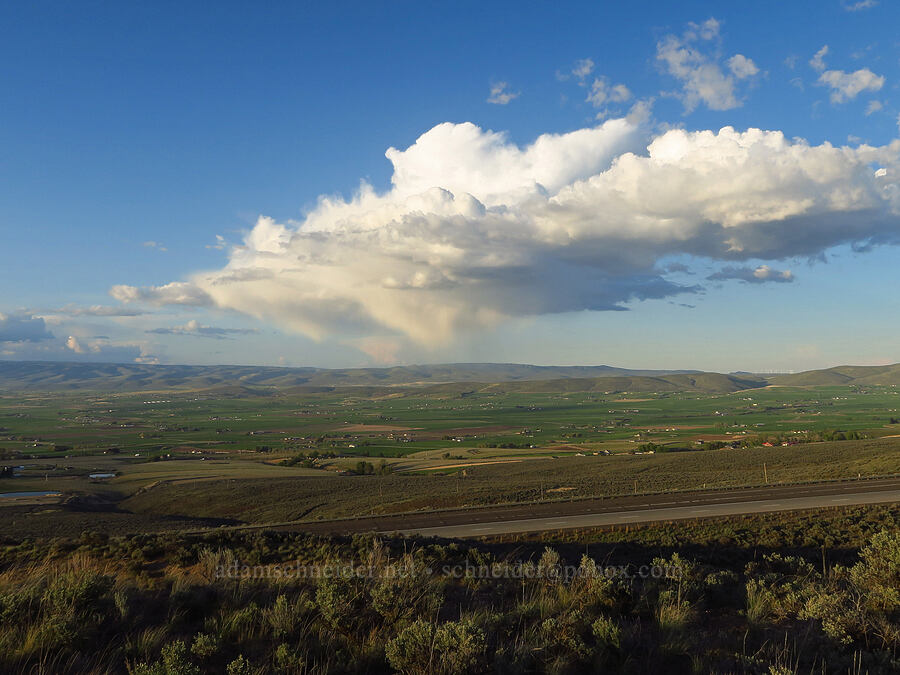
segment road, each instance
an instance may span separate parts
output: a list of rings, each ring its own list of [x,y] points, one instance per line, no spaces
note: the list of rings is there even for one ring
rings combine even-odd
[[[725,490],[717,490],[550,502],[406,514],[342,520],[296,522],[277,525],[273,529],[327,533],[377,532],[453,538],[464,538],[549,530],[596,527],[770,512],[900,502],[900,478],[891,478]]]
[[[771,512],[857,505],[900,501],[900,490],[846,493],[841,496],[816,496],[746,501],[736,501],[698,506],[662,507],[570,516],[526,519],[436,527],[430,527],[399,530],[399,534],[456,538],[465,538],[540,531],[618,525]]]

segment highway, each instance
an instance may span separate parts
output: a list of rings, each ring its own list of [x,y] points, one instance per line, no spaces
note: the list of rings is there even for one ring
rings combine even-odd
[[[900,502],[900,478],[886,478],[720,490],[713,490],[532,503],[379,516],[327,521],[300,521],[267,525],[273,529],[329,534],[347,534],[357,532],[375,532],[453,538],[465,538],[575,528],[586,528],[782,511],[801,510],[869,504]]]
[[[738,501],[690,506],[661,507],[579,515],[512,520],[494,522],[418,528],[399,530],[398,534],[455,538],[466,538],[540,531],[620,525],[781,511],[799,510],[892,502],[900,501],[900,490],[869,492],[849,492],[839,496],[817,496],[745,501]]]

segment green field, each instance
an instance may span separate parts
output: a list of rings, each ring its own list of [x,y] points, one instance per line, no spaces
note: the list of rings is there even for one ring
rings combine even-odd
[[[117,527],[168,529],[175,518],[187,527],[223,523],[267,523],[521,502],[900,474],[899,401],[895,387],[843,385],[818,387],[770,387],[727,394],[656,392],[493,393],[464,391],[437,394],[406,387],[386,396],[349,396],[343,393],[225,397],[206,393],[5,395],[0,400],[0,466],[11,467],[0,481],[0,492],[53,491],[63,496],[29,499],[0,498],[0,520],[17,529],[44,531],[53,524],[77,529],[110,521]],[[361,462],[377,475],[355,475]]]
[[[7,395],[0,397],[0,447],[40,457],[57,456],[53,446],[65,446],[64,455],[93,454],[115,447],[126,453],[151,453],[183,448],[216,451],[252,450],[265,446],[277,451],[336,450],[348,455],[403,456],[425,451],[450,450],[508,444],[523,448],[562,445],[621,448],[648,441],[669,445],[713,438],[735,442],[746,436],[783,434],[801,439],[809,433],[831,430],[862,433],[871,438],[899,433],[900,401],[896,387],[827,386],[803,388],[774,386],[725,394],[675,393],[489,393],[419,394],[413,388],[375,397],[339,394],[220,397],[187,393],[95,395]]]

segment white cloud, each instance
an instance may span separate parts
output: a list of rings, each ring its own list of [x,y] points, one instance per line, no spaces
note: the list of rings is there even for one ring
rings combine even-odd
[[[869,103],[865,112],[866,116],[870,116],[870,115],[883,109],[883,104],[881,101],[872,99]]]
[[[70,304],[63,307],[47,309],[33,312],[49,316],[88,317],[133,317],[143,315],[147,313],[138,309],[113,306],[94,305],[85,307]]]
[[[509,84],[506,82],[498,82],[492,85],[491,84],[490,94],[486,102],[499,105],[506,105],[516,98],[520,96],[520,92],[514,92],[509,89]]]
[[[146,241],[142,243],[142,246],[149,248],[154,248],[162,252],[168,251],[167,247],[160,243],[155,241]]]
[[[870,69],[864,68],[851,72],[836,70],[826,70],[826,64],[824,58],[829,52],[829,48],[826,44],[813,56],[809,63],[812,68],[820,73],[818,81],[821,85],[829,87],[831,91],[830,99],[832,103],[841,103],[856,98],[860,93],[880,91],[885,83],[885,77],[874,74]]]
[[[719,271],[707,277],[710,280],[738,280],[748,283],[758,284],[767,282],[786,283],[794,281],[794,277],[791,271],[787,270],[782,271],[774,269],[766,265],[762,265],[755,268],[743,266],[726,266]]]
[[[809,61],[810,66],[815,70],[820,72],[824,70],[826,66],[823,58],[829,53],[829,49],[828,45],[824,45]]]
[[[626,121],[630,124],[636,126],[641,126],[649,122],[651,114],[652,108],[655,102],[655,98],[649,98],[636,101],[629,110],[626,116]]]
[[[206,245],[206,249],[223,250],[226,248],[226,241],[222,235],[215,234],[216,244]]]
[[[843,5],[847,11],[854,12],[872,8],[878,5],[878,0],[860,0],[856,2],[844,2]]]
[[[837,70],[827,70],[820,75],[819,82],[830,87],[832,91],[830,98],[833,103],[840,103],[853,99],[862,92],[872,92],[879,91],[885,83],[885,78],[874,73],[866,67],[850,73]]]
[[[594,72],[595,64],[591,59],[583,59],[576,62],[570,73],[576,79],[579,86],[587,90],[585,101],[601,111],[596,116],[600,120],[611,113],[606,107],[610,104],[624,103],[632,99],[632,93],[626,85],[621,83],[611,84],[610,79],[600,74],[589,81],[589,76]],[[571,75],[566,73],[560,79],[567,80]]]
[[[254,329],[230,328],[225,328],[201,325],[197,320],[190,320],[185,325],[147,330],[147,334],[157,334],[201,337],[217,339],[225,339],[234,335],[241,335],[254,334],[258,332]]]
[[[630,90],[623,84],[610,85],[606,78],[596,78],[590,88],[586,100],[596,108],[600,108],[604,106],[608,103],[620,103],[628,101],[632,96]]]
[[[657,44],[657,58],[667,72],[681,82],[683,88],[679,95],[687,112],[693,111],[701,102],[713,110],[727,110],[739,107],[742,103],[736,93],[736,80],[749,80],[760,71],[751,59],[741,54],[733,55],[727,62],[731,74],[725,73],[717,55],[704,52],[703,43],[719,39],[720,22],[712,18],[699,25],[692,23],[681,37],[669,34]]]
[[[205,306],[211,304],[211,300],[208,295],[194,285],[186,282],[173,282],[162,286],[137,288],[132,286],[122,285],[113,286],[110,291],[111,296],[117,300],[127,303],[132,302],[142,302],[155,305],[172,305]]]
[[[588,58],[576,61],[574,66],[571,72],[573,76],[581,82],[585,82],[587,78],[593,72],[595,65],[592,59]]]
[[[891,242],[900,240],[900,140],[883,147],[837,147],[790,140],[778,131],[720,129],[716,131],[671,130],[654,137],[628,119],[612,119],[596,127],[559,135],[548,134],[521,148],[504,135],[467,124],[439,124],[405,150],[389,149],[386,154],[394,168],[392,189],[380,195],[366,185],[349,201],[324,196],[300,223],[280,223],[262,216],[220,270],[196,274],[188,280],[153,288],[115,287],[112,295],[123,301],[208,305],[245,314],[315,338],[409,340],[432,347],[514,317],[571,311],[623,309],[630,301],[696,291],[663,279],[656,263],[672,256],[702,257],[730,264],[818,255],[833,245],[865,241]]]
[[[86,332],[92,326],[66,326],[72,332],[63,333],[66,337],[57,338],[47,330],[47,322],[42,317],[26,314],[8,315],[0,314],[0,356],[16,360],[55,360],[109,362],[129,362],[143,358],[150,359],[155,358],[148,352],[145,344],[130,342],[114,342],[108,337]]]
[[[70,350],[77,354],[85,354],[87,350],[84,349],[76,337],[72,336],[69,336],[66,342],[66,347]]]
[[[736,54],[729,59],[727,63],[732,73],[739,79],[744,79],[759,74],[759,69],[753,61],[741,54]]]

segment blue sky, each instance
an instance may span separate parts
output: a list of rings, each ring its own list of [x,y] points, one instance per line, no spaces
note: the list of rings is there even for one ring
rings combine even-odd
[[[837,364],[899,362],[896,236],[900,230],[897,164],[900,9],[893,2],[673,3],[388,3],[7,3],[0,11],[3,86],[0,90],[0,359],[28,359],[347,366],[421,362],[496,361],[724,370],[796,370]],[[782,132],[784,139],[722,136],[727,127]],[[823,143],[850,148],[842,157],[815,150]],[[527,149],[547,133],[546,152]],[[730,232],[740,232],[740,252],[731,243]],[[323,194],[337,206],[323,212]]]

